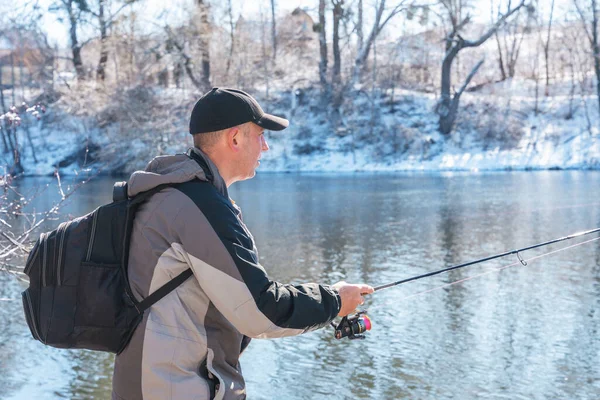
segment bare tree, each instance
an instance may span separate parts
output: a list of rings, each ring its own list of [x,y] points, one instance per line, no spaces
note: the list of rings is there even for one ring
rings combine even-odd
[[[545,40],[541,37],[541,41],[544,53],[545,67],[546,79],[545,92],[545,96],[549,96],[549,82],[550,76],[549,70],[550,62],[549,57],[550,51],[550,43],[552,27],[554,11],[555,0],[551,0],[551,2],[549,18]],[[538,1],[538,8],[539,6],[539,0]],[[542,33],[540,30],[540,34]]]
[[[592,56],[594,60],[594,69],[596,77],[596,86],[599,110],[600,112],[600,57],[599,26],[600,15],[599,0],[573,0],[587,37],[592,51]]]
[[[108,30],[122,10],[127,6],[129,6],[138,1],[139,0],[121,0],[122,4],[114,12],[110,12],[108,6],[110,2],[106,0],[96,0],[95,9],[88,7],[88,11],[96,18],[100,35],[100,55],[97,67],[96,68],[96,79],[99,81],[104,81],[106,77],[106,66],[108,59],[108,50],[107,46],[108,36]]]
[[[69,34],[72,57],[72,61],[76,71],[77,77],[79,81],[85,80],[85,71],[82,58],[81,51],[83,44],[79,42],[78,33],[79,25],[85,14],[90,11],[86,0],[57,0],[50,6],[49,11],[56,12],[64,12],[67,16],[69,23]]]
[[[98,0],[98,12],[97,16],[99,25],[100,33],[100,43],[101,47],[100,52],[100,56],[96,71],[97,75],[97,80],[101,81],[105,81],[105,68],[108,58],[108,52],[106,48],[107,34],[107,27],[105,15],[105,4],[106,0]]]
[[[462,94],[485,60],[482,60],[478,62],[468,75],[462,87],[451,97],[451,75],[452,63],[462,49],[473,47],[478,47],[491,37],[502,24],[513,14],[525,5],[525,0],[523,0],[515,7],[499,18],[489,30],[478,39],[473,41],[467,40],[462,37],[460,33],[471,20],[469,13],[463,19],[462,15],[466,7],[466,0],[440,0],[441,5],[445,10],[451,25],[451,30],[445,38],[446,50],[442,65],[441,97],[436,109],[439,116],[439,131],[444,134],[449,134],[452,130],[457,114],[460,98]]]
[[[196,0],[197,9],[199,14],[199,37],[198,35],[202,59],[202,69],[201,81],[205,91],[211,88],[210,64],[210,47],[211,29],[209,21],[210,6],[209,5],[208,0]]]
[[[270,2],[271,6],[271,27],[272,43],[273,53],[272,56],[274,60],[276,58],[277,48],[276,26],[275,11],[275,0],[271,0]]]
[[[230,46],[229,53],[226,66],[226,76],[228,76],[232,62],[235,45],[235,27],[233,19],[232,3],[231,0],[227,0],[227,11],[229,19],[230,37]]]
[[[334,90],[338,90],[341,84],[341,62],[340,43],[339,45],[340,38],[339,34],[340,22],[342,18],[344,10],[344,0],[332,0],[333,10],[333,40],[332,44],[333,48],[333,54],[334,62],[332,70],[332,82]]]
[[[47,210],[40,212],[25,212],[23,208],[38,197],[47,196],[48,185],[36,188],[35,192],[29,193],[20,192],[13,184],[13,178],[9,175],[0,176],[0,228],[0,270],[13,275],[20,280],[26,281],[26,277],[23,271],[24,265],[14,265],[13,262],[23,260],[30,250],[33,244],[32,235],[46,222],[55,218],[70,197],[80,188],[91,180],[95,175],[63,191],[59,173],[55,173],[58,189],[62,197]]]
[[[193,57],[189,55],[185,48],[185,44],[178,40],[178,36],[173,31],[170,26],[166,25],[164,29],[168,37],[168,44],[173,46],[178,52],[182,60],[183,68],[184,68],[192,83],[197,89],[202,90],[206,90],[206,85],[201,79],[197,77],[194,68]],[[178,79],[176,76],[176,80]]]
[[[377,37],[389,21],[395,16],[408,8],[409,0],[402,0],[397,4],[384,16],[386,5],[386,0],[377,0],[375,6],[375,19],[370,32],[366,40],[363,40],[362,35],[362,0],[359,4],[359,9],[360,31],[358,52],[354,63],[353,78],[353,82],[355,83],[359,82],[367,59],[374,42]]]
[[[363,0],[358,0],[357,11],[357,23],[356,27],[357,41],[357,48],[360,49],[363,47],[364,40],[363,29]]]
[[[319,0],[319,22],[318,26],[319,42],[320,53],[319,70],[319,75],[321,87],[323,93],[328,93],[328,82],[327,78],[328,58],[327,46],[326,29],[325,6],[325,0]]]
[[[516,71],[516,67],[523,41],[529,29],[531,19],[528,14],[522,19],[522,13],[519,13],[510,20],[506,21],[505,25],[497,30],[494,35],[495,36],[498,52],[498,61],[501,75],[500,82],[510,78],[514,78]],[[492,21],[502,16],[501,4],[499,4],[495,15],[494,2],[492,1],[491,6]],[[510,1],[506,9],[510,11]]]

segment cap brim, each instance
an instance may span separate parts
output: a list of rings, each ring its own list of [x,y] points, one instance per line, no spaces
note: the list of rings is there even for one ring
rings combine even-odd
[[[258,125],[267,130],[275,131],[279,131],[283,130],[289,126],[289,120],[272,115],[268,114],[264,114],[256,123]]]

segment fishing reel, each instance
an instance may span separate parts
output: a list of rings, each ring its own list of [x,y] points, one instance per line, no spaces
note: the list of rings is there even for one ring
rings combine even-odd
[[[365,339],[364,332],[371,330],[372,325],[370,320],[365,311],[360,311],[355,314],[343,317],[337,326],[332,321],[331,325],[335,328],[335,338],[340,339],[347,337],[352,340],[355,339]]]

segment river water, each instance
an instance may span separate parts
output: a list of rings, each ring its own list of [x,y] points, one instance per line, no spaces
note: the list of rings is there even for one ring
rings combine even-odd
[[[336,341],[329,328],[298,337],[274,340],[254,340],[241,358],[250,399],[600,399],[600,241],[596,241],[498,271],[518,260],[514,256],[457,270],[378,292],[365,302],[374,326],[364,341]],[[234,185],[229,194],[242,208],[246,224],[254,234],[263,265],[275,280],[293,283],[312,281],[331,283],[341,280],[377,285],[600,226],[600,172],[581,171],[413,174],[401,175],[327,175],[259,174],[255,179]],[[30,337],[21,309],[20,292],[25,287],[5,272],[0,274],[0,399],[109,399],[113,356],[87,351],[64,351],[45,347]],[[51,226],[56,226],[60,220],[84,213],[109,200],[113,179],[103,178],[90,182],[73,195]],[[18,183],[21,193],[50,185],[30,206],[46,210],[59,196],[51,178],[30,179]],[[583,241],[583,238],[523,253],[525,259]]]

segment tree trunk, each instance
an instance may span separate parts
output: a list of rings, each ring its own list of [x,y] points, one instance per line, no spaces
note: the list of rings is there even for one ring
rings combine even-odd
[[[2,108],[2,113],[5,114],[6,112],[6,107],[4,98],[4,94],[3,89],[4,89],[3,84],[2,67],[0,67],[0,104]]]
[[[265,95],[268,101],[269,98],[270,82],[270,75],[268,70],[267,53],[267,42],[266,33],[264,27],[266,24],[265,18],[264,20],[262,9],[260,12],[261,40],[262,56],[263,76],[265,82]]]
[[[495,36],[497,44],[498,54],[498,58],[499,66],[501,74],[501,81],[505,81],[507,79],[507,75],[505,70],[503,56],[502,49],[498,33],[496,31]]]
[[[174,34],[169,26],[165,26],[165,30],[174,47],[178,50],[179,54],[183,60],[183,68],[196,88],[200,90],[207,90],[203,82],[197,78],[194,72],[192,59],[185,51],[183,45],[178,42]],[[177,86],[179,89],[178,78],[178,73],[182,70],[176,66],[175,69],[175,77]]]
[[[359,0],[358,2],[357,21],[357,25],[356,29],[357,31],[357,47],[359,50],[362,49],[364,40],[363,35],[363,0]]]
[[[6,137],[6,128],[5,130],[4,128],[0,130],[0,133],[2,137],[3,145],[3,153],[5,154],[9,152],[9,150]]]
[[[506,20],[510,16],[524,6],[525,0],[522,0],[514,9],[510,10],[504,15],[483,35],[475,41],[468,41],[464,39],[458,34],[458,30],[470,21],[469,17],[465,18],[461,23],[454,23],[453,30],[447,37],[446,42],[446,53],[442,65],[441,90],[441,97],[436,109],[439,116],[439,129],[441,133],[448,134],[452,131],[458,108],[460,97],[484,61],[482,60],[474,67],[461,88],[452,98],[451,95],[451,76],[452,64],[461,49],[471,47],[478,47],[490,38]],[[453,20],[458,20],[454,17]]]
[[[334,87],[334,91],[338,89],[341,83],[341,58],[339,40],[339,29],[340,21],[342,17],[343,9],[343,0],[333,0],[333,52],[334,62],[332,72],[332,82]]]
[[[568,49],[570,56],[570,60],[568,64],[569,70],[571,77],[571,87],[569,93],[569,110],[567,115],[565,119],[569,120],[573,118],[574,114],[574,99],[576,87],[576,77],[573,59],[573,53],[572,49]]]
[[[440,114],[439,127],[440,131],[444,134],[448,134],[452,131],[457,115],[460,98],[462,94],[483,63],[485,61],[481,60],[472,70],[466,79],[465,82],[459,91],[451,99],[449,95],[444,99],[444,104],[440,103],[442,108],[437,112]]]
[[[14,163],[13,167],[11,171],[11,175],[17,175],[23,172],[24,170],[21,163],[20,152],[17,131],[17,129],[14,125],[12,128],[12,135],[14,143],[13,150],[13,157]],[[10,138],[10,132],[9,135]]]
[[[461,49],[460,44],[463,41],[461,41],[454,47],[450,48],[447,52],[442,65],[441,90],[441,97],[437,108],[437,112],[439,115],[439,126],[440,132],[448,135],[451,131],[456,117],[455,113],[451,112],[452,101],[451,92],[451,73],[453,60]]]
[[[73,60],[73,64],[76,70],[77,78],[80,82],[81,81],[85,80],[85,72],[82,59],[81,52],[81,48],[78,41],[77,30],[78,23],[73,6],[73,0],[68,0],[65,4],[67,10],[70,26],[69,33],[70,37],[72,54]]]
[[[209,11],[209,6],[206,2],[206,0],[197,0],[198,7],[200,12],[200,25],[201,23],[199,39],[201,48],[202,62],[202,72],[201,81],[205,91],[211,89],[210,70],[210,38]]]
[[[600,10],[598,10],[598,0],[591,0],[590,8],[591,16],[591,21],[588,21],[588,17],[584,8],[576,1],[573,1],[578,13],[586,35],[589,41],[592,52],[592,56],[594,59],[594,69],[597,81],[596,86],[599,110],[600,112],[600,48],[598,28],[600,16]],[[588,29],[588,22],[591,24],[591,33]]]
[[[100,57],[97,68],[97,73],[96,77],[97,81],[104,81],[106,76],[105,71],[108,58],[107,41],[107,26],[105,17],[104,13],[105,9],[105,4],[106,0],[98,0],[99,9],[98,18],[99,25],[100,31]]]
[[[327,46],[326,33],[325,4],[325,0],[319,0],[319,43],[320,51],[319,74],[320,82],[323,94],[328,92],[327,75],[328,59]]]
[[[2,72],[2,68],[0,66],[0,101],[2,108],[2,114],[6,114],[6,108],[4,99],[3,86]],[[0,122],[0,133],[2,137],[3,145],[3,153],[7,153],[9,151],[6,136],[6,129],[2,126],[3,122]]]
[[[352,80],[354,84],[360,82],[363,70],[371,49],[375,40],[386,24],[390,21],[392,17],[399,13],[403,9],[402,6],[405,2],[400,2],[386,17],[382,22],[384,10],[385,10],[385,0],[381,0],[376,6],[376,14],[373,26],[365,42],[362,37],[362,31],[360,42],[362,42],[362,46],[359,46],[358,52],[354,64]]]
[[[35,147],[32,140],[29,126],[24,126],[24,127],[30,148],[31,149],[33,158],[35,163],[37,164],[38,162],[35,151]]]
[[[544,43],[544,47],[545,67],[546,76],[545,97],[549,96],[549,51],[550,46],[551,32],[553,17],[554,6],[555,0],[552,0],[551,5],[547,34],[547,38]]]
[[[24,76],[23,78],[24,72],[23,66],[24,58],[23,43],[21,34],[19,32],[19,37],[21,42],[19,45],[19,82],[21,89],[21,101],[24,102],[25,100],[25,89]]]
[[[360,82],[362,73],[370,51],[373,42],[376,37],[378,32],[372,31],[367,40],[367,41],[363,43],[363,47],[359,49],[355,62],[354,70],[353,75],[353,81],[356,83]]]
[[[226,66],[226,77],[227,75],[228,77],[232,61],[235,45],[235,38],[234,34],[235,32],[235,28],[233,20],[232,5],[231,0],[228,0],[228,12],[230,27],[230,43],[231,41],[230,49]]]
[[[11,91],[12,101],[12,105],[13,107],[16,103],[15,90],[16,85],[15,68],[14,56],[14,52],[15,51],[11,52],[11,82],[12,86]]]
[[[275,0],[271,0],[271,10],[272,24],[271,26],[272,42],[273,53],[272,56],[274,60],[276,58],[277,48],[276,29],[275,8]]]
[[[600,10],[598,9],[598,5],[597,0],[592,0],[592,15],[593,13],[592,22],[592,45],[596,78],[597,80],[596,85],[598,101],[599,111],[600,113],[600,48],[598,28],[600,15]]]

